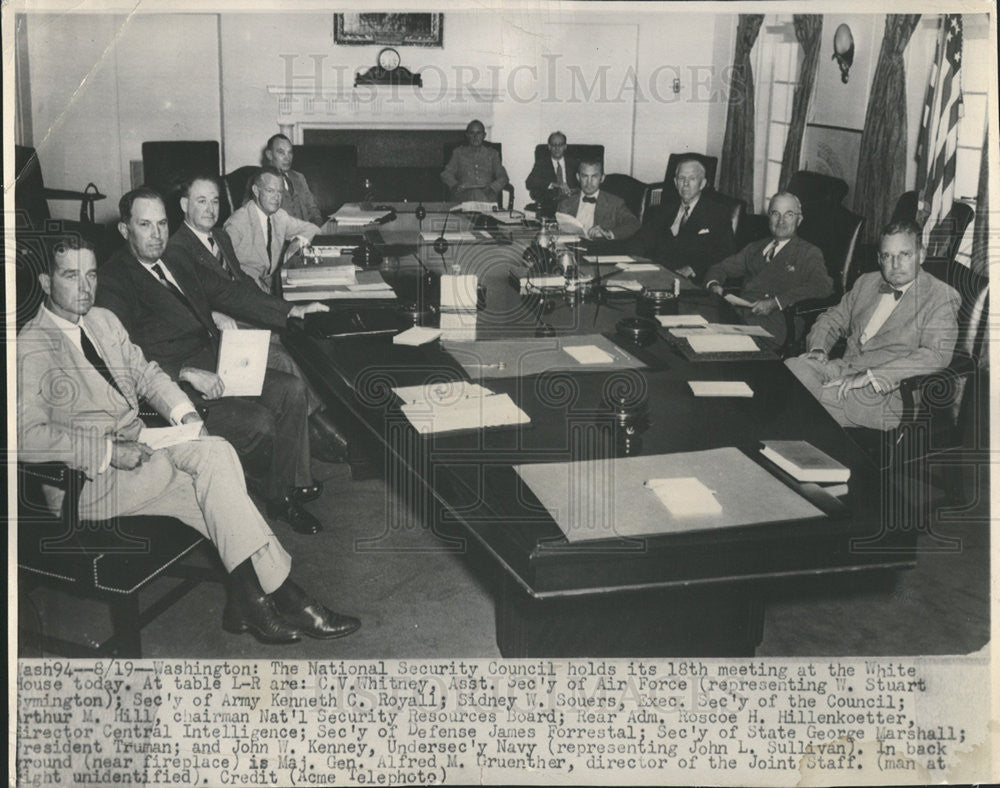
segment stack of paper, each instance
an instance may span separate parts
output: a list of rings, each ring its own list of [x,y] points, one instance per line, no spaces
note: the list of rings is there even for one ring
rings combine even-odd
[[[389,211],[383,210],[365,211],[354,205],[344,205],[334,214],[330,218],[334,219],[339,226],[362,226],[373,223],[386,217],[389,215]]]
[[[442,334],[442,330],[419,326],[415,326],[393,337],[393,343],[396,344],[416,347],[433,341],[439,338]]]
[[[406,404],[427,403],[432,406],[438,406],[445,405],[470,398],[479,398],[492,395],[492,391],[481,385],[462,380],[438,382],[410,386],[394,387],[393,392]]]
[[[478,303],[478,277],[472,273],[465,275],[441,275],[440,280],[440,307],[442,311],[453,311],[476,312]]]
[[[495,202],[483,201],[465,201],[451,209],[452,211],[471,212],[475,212],[489,214],[495,213],[498,206]]]
[[[686,314],[684,315],[658,315],[657,319],[663,327],[685,327],[708,326],[708,321],[701,314]]]
[[[676,477],[678,478],[650,479],[645,482],[646,487],[653,491],[674,518],[687,518],[717,515],[722,512],[722,507],[715,497],[715,493],[695,477]]]
[[[508,394],[496,394],[476,384],[457,382],[393,389],[404,402],[401,409],[414,428],[421,434],[431,434],[496,427],[502,427],[530,423],[530,418],[511,399]]]
[[[348,285],[356,283],[356,269],[352,262],[344,264],[291,267],[284,269],[284,282],[288,284],[337,285]]]
[[[760,350],[751,337],[740,335],[716,334],[701,333],[703,334],[688,335],[687,340],[695,352],[700,353],[735,352],[755,352]]]
[[[850,477],[850,469],[846,467],[805,440],[791,440],[785,441],[769,440],[765,442],[761,453],[800,482],[831,483],[846,483]]]
[[[219,349],[217,373],[224,383],[223,396],[260,396],[265,373],[271,332],[267,330],[249,329],[227,329],[222,332]]]
[[[687,381],[695,396],[704,397],[753,397],[755,392],[743,381],[693,381]]]

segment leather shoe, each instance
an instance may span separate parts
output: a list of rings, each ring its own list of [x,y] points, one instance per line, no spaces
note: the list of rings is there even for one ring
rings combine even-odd
[[[361,621],[354,617],[336,613],[309,597],[291,579],[287,579],[272,595],[276,609],[285,621],[307,636],[317,639],[333,639],[346,636],[356,631],[361,625]]]
[[[324,485],[320,482],[315,482],[312,486],[296,487],[291,488],[289,495],[290,500],[296,503],[305,503],[310,502],[316,499],[321,495]]]
[[[309,430],[310,452],[313,457],[323,462],[334,463],[343,462],[347,456],[347,442],[334,422],[325,411],[318,411],[309,418]]]
[[[258,641],[267,644],[279,644],[299,642],[302,632],[278,613],[272,600],[265,593],[252,597],[243,597],[230,592],[223,615],[223,629],[228,632],[239,634],[249,631]]]
[[[267,506],[268,517],[281,519],[289,523],[295,532],[309,535],[318,533],[322,530],[322,526],[316,517],[301,507],[298,503],[286,496],[282,501],[268,501]]]

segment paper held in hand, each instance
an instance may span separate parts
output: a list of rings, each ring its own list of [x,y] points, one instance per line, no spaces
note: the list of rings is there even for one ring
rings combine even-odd
[[[140,432],[137,442],[145,444],[154,451],[198,438],[203,425],[201,421],[191,423],[159,428],[152,428],[144,427]]]
[[[586,237],[587,233],[585,229],[575,216],[557,211],[555,218],[561,233],[579,236]]]
[[[257,396],[261,394],[266,367],[271,333],[269,330],[247,329],[228,329],[223,331],[220,343],[217,372],[225,386],[223,396]]]

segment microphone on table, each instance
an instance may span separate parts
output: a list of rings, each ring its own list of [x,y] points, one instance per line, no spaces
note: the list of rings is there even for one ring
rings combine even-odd
[[[447,212],[445,221],[440,234],[433,243],[433,249],[442,256],[447,252],[450,247],[450,242],[445,238],[448,221],[453,208]]]
[[[421,201],[415,210],[415,215],[418,221],[421,232],[422,230],[422,221],[427,217],[427,212]]]

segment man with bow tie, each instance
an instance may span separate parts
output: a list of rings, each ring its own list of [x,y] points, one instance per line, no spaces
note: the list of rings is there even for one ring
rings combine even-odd
[[[601,190],[604,179],[603,165],[599,160],[585,161],[580,162],[577,175],[581,191],[559,202],[557,211],[576,217],[587,233],[587,237],[592,240],[603,240],[626,239],[634,235],[640,226],[638,219],[631,213],[621,198]]]
[[[897,389],[902,379],[943,369],[950,362],[957,338],[960,297],[954,289],[922,269],[925,254],[918,225],[911,221],[893,222],[882,231],[878,259],[881,271],[862,275],[840,303],[819,317],[807,339],[808,352],[784,363],[842,426],[890,430],[899,425],[903,400]],[[833,345],[842,337],[847,341],[846,351],[840,359],[828,358]]]
[[[751,306],[736,306],[739,316],[749,324],[762,326],[772,335],[774,344],[782,346],[786,336],[786,326],[782,312],[801,300],[829,296],[833,291],[833,285],[827,271],[821,251],[815,246],[797,236],[796,232],[802,218],[801,206],[797,196],[787,192],[778,192],[770,200],[768,215],[770,237],[752,243],[708,269],[705,275],[705,287],[719,296],[723,296],[723,286],[730,277],[743,279],[744,283],[740,296]]]
[[[291,643],[303,636],[326,639],[348,635],[361,625],[356,618],[336,614],[306,595],[289,576],[292,561],[247,494],[241,464],[231,444],[202,430],[198,436],[154,451],[143,440],[139,408],[140,398],[175,424],[201,424],[201,418],[190,399],[156,362],[148,361],[113,312],[93,305],[98,287],[97,264],[93,250],[81,238],[69,237],[57,241],[39,278],[46,301],[18,335],[18,458],[27,462],[62,462],[87,476],[79,495],[80,516],[86,520],[102,520],[125,515],[168,515],[177,517],[212,541],[229,576],[227,599],[222,627],[233,633],[249,632],[263,643]]]

